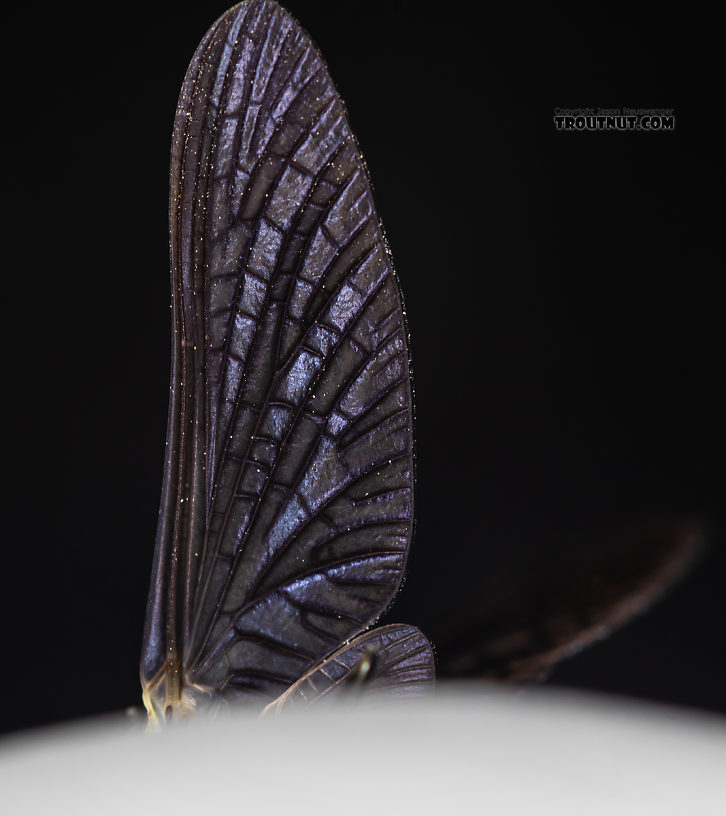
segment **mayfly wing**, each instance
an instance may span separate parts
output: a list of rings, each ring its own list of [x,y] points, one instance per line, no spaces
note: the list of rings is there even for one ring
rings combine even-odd
[[[437,644],[439,673],[445,676],[475,676],[504,681],[523,682],[544,678],[555,664],[599,640],[647,609],[683,575],[702,550],[703,539],[699,529],[688,525],[662,523],[633,529],[598,546],[581,547],[562,553],[547,565],[537,565],[534,576],[523,580],[512,575],[506,577],[501,588],[486,593],[483,601],[450,618],[433,635]]]
[[[352,689],[363,694],[367,700],[400,700],[418,696],[432,686],[434,678],[434,661],[429,642],[419,630],[410,626],[395,624],[378,628],[360,635],[305,673],[276,700],[266,707],[265,713],[276,713],[284,709],[305,707],[333,699],[338,699]]]
[[[389,604],[401,581],[412,531],[412,404],[405,318],[391,259],[373,203],[368,176],[342,102],[312,41],[288,14],[271,0],[247,0],[225,13],[204,37],[187,71],[177,109],[172,145],[170,213],[173,308],[173,358],[166,466],[141,666],[145,702],[149,711],[160,715],[193,707],[197,698],[211,696],[269,702],[324,656],[371,624]]]

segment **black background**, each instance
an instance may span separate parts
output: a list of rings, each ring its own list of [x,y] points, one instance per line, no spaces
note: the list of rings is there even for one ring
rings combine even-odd
[[[367,160],[406,299],[415,372],[418,458],[417,531],[407,582],[388,618],[426,627],[515,555],[593,537],[641,519],[680,516],[701,520],[711,531],[711,552],[667,600],[606,642],[560,666],[551,681],[724,711],[725,531],[723,496],[724,343],[715,241],[721,228],[709,82],[716,23],[659,7],[587,4],[574,10],[451,4],[386,2],[288,2],[325,55]],[[169,302],[167,231],[168,148],[177,93],[195,45],[226,3],[132,2],[121,4],[27,4],[12,11],[5,34],[3,168],[5,204],[3,330],[4,401],[9,410],[2,449],[10,478],[4,491],[2,727],[8,729],[138,705],[138,658],[160,490],[168,392]],[[552,108],[579,106],[674,107],[678,126],[673,134],[555,133]]]

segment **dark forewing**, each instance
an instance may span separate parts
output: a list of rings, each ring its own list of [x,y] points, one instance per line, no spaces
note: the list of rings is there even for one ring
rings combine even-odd
[[[183,684],[231,696],[274,697],[325,654],[379,617],[400,583],[412,530],[412,410],[406,330],[401,300],[364,165],[341,102],[318,52],[292,18],[269,0],[249,0],[228,11],[207,33],[189,67],[178,105],[173,138],[170,204],[174,337],[168,453],[141,673],[147,689],[165,673],[173,652],[183,672]]]
[[[276,712],[289,707],[299,708],[337,698],[348,689],[365,694],[366,700],[393,699],[397,701],[411,697],[416,698],[434,683],[434,659],[430,643],[418,629],[404,625],[389,625],[362,634],[308,671],[276,700],[267,707],[266,712]]]

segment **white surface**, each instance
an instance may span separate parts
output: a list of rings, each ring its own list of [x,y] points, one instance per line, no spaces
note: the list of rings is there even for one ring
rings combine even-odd
[[[0,813],[9,814],[199,814],[332,814],[377,816],[390,813],[443,814],[575,814],[585,816],[637,814],[719,816],[726,814],[726,723],[719,718],[598,698],[540,691],[523,694],[464,689],[454,693],[440,688],[434,701],[397,708],[336,709],[261,720],[240,713],[213,720],[192,720],[152,735],[122,719],[60,727],[0,741]]]

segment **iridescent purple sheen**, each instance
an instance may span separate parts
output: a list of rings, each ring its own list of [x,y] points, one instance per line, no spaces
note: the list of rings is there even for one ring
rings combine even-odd
[[[170,204],[173,352],[166,465],[141,668],[145,699],[157,714],[190,707],[198,696],[271,701],[331,651],[369,626],[389,604],[401,581],[413,527],[412,403],[406,328],[399,291],[363,161],[340,100],[318,51],[292,18],[271,0],[247,0],[224,14],[205,35],[188,69],[177,108],[172,147]]]

